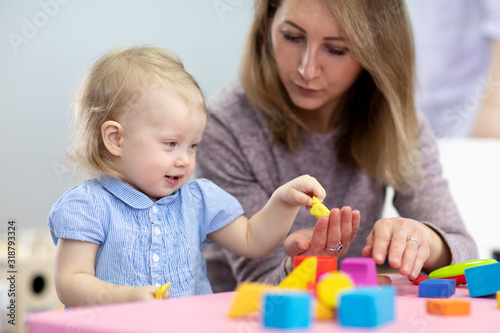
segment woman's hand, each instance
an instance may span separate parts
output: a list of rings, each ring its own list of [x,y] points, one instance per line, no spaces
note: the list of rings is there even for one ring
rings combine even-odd
[[[389,264],[393,269],[399,269],[400,273],[412,280],[416,279],[423,268],[431,271],[439,267],[447,265],[451,262],[451,255],[449,249],[441,238],[435,231],[424,224],[415,220],[398,217],[392,218],[384,218],[377,221],[365,242],[365,246],[362,252],[364,257],[373,257],[377,264],[383,264],[387,255]]]
[[[287,255],[291,257],[300,255],[331,256],[337,257],[346,253],[359,228],[360,218],[360,212],[357,210],[352,211],[351,207],[346,206],[341,209],[335,208],[331,210],[329,217],[321,217],[313,228],[301,229],[294,232],[287,237],[284,244],[284,250]],[[328,250],[325,248],[336,248],[340,241],[344,248],[339,252]]]

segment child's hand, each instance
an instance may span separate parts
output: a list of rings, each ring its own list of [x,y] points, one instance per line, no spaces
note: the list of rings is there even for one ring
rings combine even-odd
[[[138,287],[130,287],[127,297],[127,301],[136,301],[155,300],[155,298],[156,292],[158,288],[153,286],[142,286]],[[166,291],[163,295],[163,299],[169,299],[170,295],[169,291]]]
[[[326,194],[325,189],[321,185],[315,178],[308,175],[303,175],[281,186],[278,190],[281,199],[286,203],[293,206],[300,206],[305,205],[307,209],[310,209],[313,203],[312,196],[318,197],[321,201],[325,198]]]

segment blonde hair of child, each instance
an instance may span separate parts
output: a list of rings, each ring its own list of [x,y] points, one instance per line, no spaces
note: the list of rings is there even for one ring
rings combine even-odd
[[[101,125],[108,120],[117,120],[126,110],[131,103],[154,85],[158,85],[170,89],[186,102],[189,109],[207,112],[204,95],[195,79],[185,69],[182,63],[177,56],[167,50],[157,47],[128,47],[111,51],[100,58],[92,67],[83,79],[74,99],[75,120],[74,137],[68,156],[70,161],[81,167],[92,177],[103,173],[120,179],[121,175],[114,164],[113,158],[104,145],[101,134]]]

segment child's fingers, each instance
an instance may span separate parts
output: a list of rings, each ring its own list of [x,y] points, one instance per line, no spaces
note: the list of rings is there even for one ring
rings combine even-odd
[[[305,175],[297,178],[298,183],[295,189],[310,196],[314,196],[318,197],[322,202],[326,196],[326,191],[317,180],[313,176]]]

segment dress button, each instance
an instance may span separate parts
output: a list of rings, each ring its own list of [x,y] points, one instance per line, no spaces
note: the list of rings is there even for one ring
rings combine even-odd
[[[153,206],[152,208],[152,212],[155,214],[158,213],[158,209],[157,206]]]
[[[159,256],[156,254],[153,255],[153,260],[154,262],[158,262],[159,260]]]
[[[156,236],[160,235],[161,232],[159,228],[157,227],[155,227],[155,231],[154,232]]]

